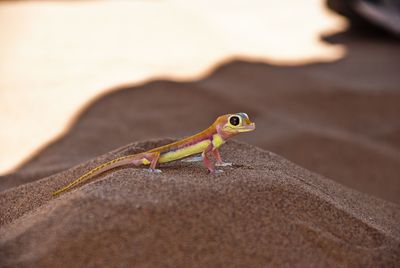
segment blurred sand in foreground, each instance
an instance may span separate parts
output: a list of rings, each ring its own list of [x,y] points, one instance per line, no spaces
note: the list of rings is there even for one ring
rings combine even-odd
[[[198,78],[207,74],[223,60],[233,57],[240,57],[284,65],[295,65],[318,61],[335,61],[345,54],[343,46],[327,44],[320,40],[320,35],[345,29],[345,21],[327,11],[320,0],[304,1],[289,0],[278,1],[186,1],[169,1],[79,2],[0,2],[0,88],[0,121],[2,125],[0,132],[0,174],[9,171],[46,143],[60,134],[68,127],[68,123],[82,106],[96,96],[116,86],[139,83],[157,77],[164,77],[182,80]]]
[[[125,168],[105,174],[100,178],[55,198],[48,194],[68,182],[83,171],[117,157],[170,142],[172,140],[156,140],[130,144],[59,173],[0,193],[0,259],[4,267],[204,267],[396,267],[400,260],[399,248],[400,234],[400,206],[352,190],[300,167],[275,154],[246,144],[230,141],[221,150],[224,156],[234,162],[235,166],[225,168],[225,175],[209,177],[201,163],[188,163],[178,162],[163,168],[163,173],[153,176],[137,168]]]

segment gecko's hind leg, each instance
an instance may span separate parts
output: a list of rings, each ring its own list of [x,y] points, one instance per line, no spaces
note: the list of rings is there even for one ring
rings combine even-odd
[[[150,164],[150,166],[148,170],[151,172],[157,173],[161,173],[162,171],[158,169],[156,169],[157,164],[160,156],[160,153],[158,152],[154,152],[150,153],[145,153],[144,155],[144,159],[148,161],[147,162],[146,164]]]

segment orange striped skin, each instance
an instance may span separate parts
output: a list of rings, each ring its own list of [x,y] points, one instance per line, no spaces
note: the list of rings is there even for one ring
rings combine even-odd
[[[195,144],[199,142],[207,139],[211,140],[213,135],[217,133],[216,129],[213,125],[211,126],[205,130],[197,134],[183,139],[169,144],[152,149],[147,152],[159,152],[160,154],[179,149]]]
[[[83,182],[88,180],[93,177],[106,171],[117,167],[132,164],[136,166],[143,165],[150,165],[150,171],[161,172],[155,168],[158,163],[165,163],[178,160],[192,155],[201,154],[205,165],[211,173],[215,173],[215,166],[211,161],[209,157],[212,153],[215,157],[219,166],[229,165],[223,162],[219,153],[218,148],[230,138],[240,133],[247,132],[255,130],[255,125],[244,112],[235,114],[229,114],[218,117],[216,121],[208,128],[197,134],[169,144],[155,148],[145,152],[133,155],[124,156],[105,163],[90,170],[66,186],[52,193],[54,196],[66,191]]]

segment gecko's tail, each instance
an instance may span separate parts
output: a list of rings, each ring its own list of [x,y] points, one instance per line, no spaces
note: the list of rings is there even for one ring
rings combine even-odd
[[[137,155],[127,155],[129,156],[124,156],[110,161],[100,165],[96,167],[85,173],[81,176],[64,187],[52,193],[53,196],[56,196],[63,192],[64,192],[85,181],[86,181],[94,176],[99,174],[116,167],[124,165],[130,163],[132,158],[136,156]]]

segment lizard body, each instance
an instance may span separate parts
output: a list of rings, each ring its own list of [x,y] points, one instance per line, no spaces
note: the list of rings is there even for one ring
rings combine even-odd
[[[255,129],[255,124],[251,122],[247,114],[244,113],[230,114],[219,116],[212,125],[203,131],[197,134],[169,144],[152,149],[148,151],[136,154],[120,157],[102,164],[87,172],[66,186],[52,193],[54,196],[66,191],[79,184],[91,178],[108,170],[121,166],[132,164],[136,166],[145,165],[150,165],[150,171],[161,172],[155,168],[158,163],[167,163],[201,153],[205,165],[211,173],[215,173],[215,166],[210,160],[209,155],[212,154],[216,157],[216,165],[220,166],[231,165],[228,163],[224,163],[221,158],[218,148],[226,142],[230,138],[240,133],[252,131]]]

